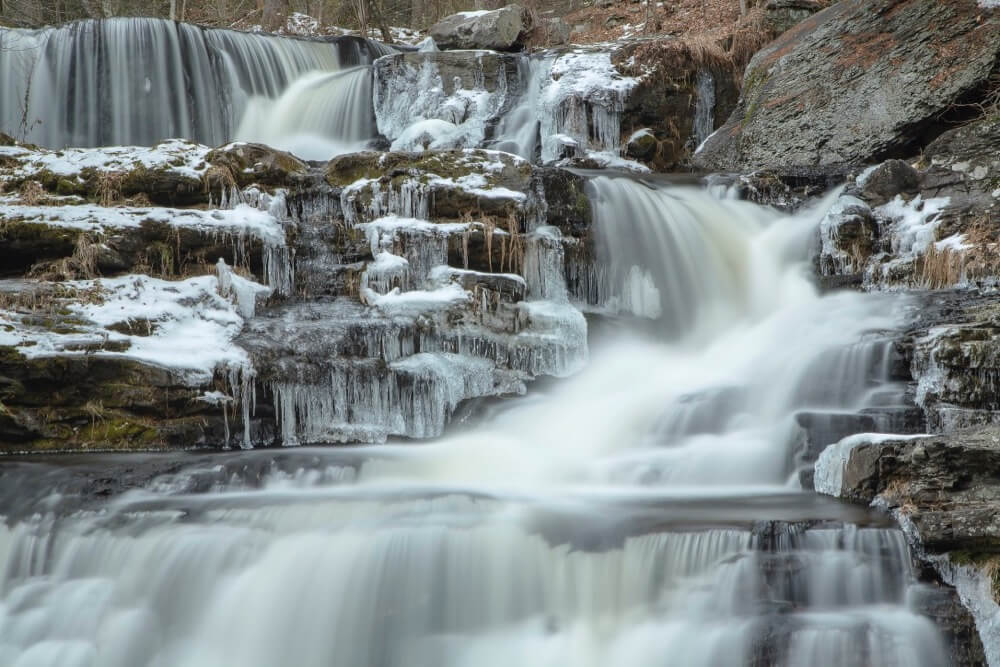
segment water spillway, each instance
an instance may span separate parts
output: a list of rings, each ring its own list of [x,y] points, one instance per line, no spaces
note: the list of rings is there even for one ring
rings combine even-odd
[[[127,145],[150,145],[168,138],[184,138],[215,146],[233,140],[248,107],[259,115],[265,100],[275,100],[305,74],[328,73],[367,64],[391,50],[375,42],[353,38],[317,41],[205,28],[157,19],[119,18],[81,21],[54,28],[35,30],[0,29],[0,131],[47,147]],[[374,137],[374,131],[362,137],[356,132],[369,132],[374,122],[371,101],[353,99],[349,114],[364,118],[351,134],[333,136],[340,141],[360,141]],[[262,140],[269,137],[243,133],[242,140]],[[323,89],[324,97],[339,97],[340,90]]]
[[[800,490],[801,414],[863,411],[899,394],[886,335],[902,318],[894,299],[852,293],[819,295],[808,276],[808,250],[826,202],[790,217],[744,202],[716,200],[703,191],[603,176],[591,180],[597,261],[572,270],[568,293],[595,310],[620,315],[620,327],[595,342],[583,372],[428,444],[105,460],[136,488],[109,500],[78,482],[82,464],[34,462],[4,468],[0,507],[0,664],[64,667],[265,666],[615,665],[938,666],[948,664],[947,644],[926,612],[936,591],[918,581],[903,534],[876,516]]]

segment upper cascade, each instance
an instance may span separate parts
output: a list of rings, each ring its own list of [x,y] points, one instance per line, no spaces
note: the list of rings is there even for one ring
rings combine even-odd
[[[217,146],[232,139],[246,109],[261,109],[260,99],[275,100],[296,80],[310,72],[332,72],[367,63],[393,50],[376,42],[351,37],[317,41],[206,28],[158,19],[138,18],[81,21],[41,30],[0,29],[0,130],[47,147],[126,145],[151,145],[164,139],[179,137]],[[270,137],[242,137],[262,141]],[[370,101],[363,108],[370,115]]]

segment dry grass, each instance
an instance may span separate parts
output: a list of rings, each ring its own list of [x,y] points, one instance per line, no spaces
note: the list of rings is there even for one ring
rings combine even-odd
[[[72,255],[58,260],[36,264],[29,272],[29,277],[49,282],[59,282],[71,280],[93,279],[99,276],[98,261],[100,246],[99,240],[85,233],[78,235]]]
[[[106,207],[115,205],[123,200],[122,189],[126,174],[124,172],[106,171],[101,171],[97,176],[96,193],[97,199],[99,204]]]
[[[583,44],[613,41],[628,37],[643,38],[668,36],[677,38],[686,44],[696,64],[727,61],[734,66],[739,77],[753,55],[777,36],[767,27],[762,1],[749,0],[747,13],[741,16],[739,0],[678,0],[667,3],[653,13],[651,21],[647,22],[647,7],[645,2],[635,3],[624,0],[605,8],[591,7],[569,14],[565,19],[572,25],[589,25],[591,29],[573,33],[571,42]],[[641,65],[642,56],[636,57]]]
[[[1000,279],[1000,235],[997,228],[997,222],[991,212],[986,212],[968,223],[962,225],[965,249],[955,250],[950,248],[938,249],[935,244],[930,245],[925,253],[919,259],[919,283],[923,286],[932,289],[939,289],[967,282],[972,283],[988,280],[995,281]]]
[[[951,248],[939,249],[932,243],[919,259],[920,271],[919,284],[930,289],[938,289],[956,285],[962,281],[964,263],[964,252],[952,250]]]
[[[22,204],[29,206],[37,206],[45,197],[45,190],[40,182],[33,180],[23,182],[19,190],[19,199]]]
[[[235,189],[238,189],[238,183],[234,173],[228,165],[222,164],[212,164],[203,174],[202,179],[205,191],[210,194],[216,191],[220,191],[220,199],[224,197]]]
[[[4,310],[26,314],[57,313],[63,310],[65,302],[70,301],[78,303],[99,305],[105,302],[104,289],[99,280],[95,280],[93,284],[83,289],[65,285],[39,284],[13,292],[0,292],[0,310]]]

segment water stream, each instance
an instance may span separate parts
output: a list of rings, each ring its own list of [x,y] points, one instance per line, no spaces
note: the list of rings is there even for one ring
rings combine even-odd
[[[9,517],[0,532],[0,665],[42,667],[495,666],[704,666],[735,665],[928,667],[947,664],[944,643],[919,602],[931,593],[917,581],[904,536],[879,518],[799,489],[801,412],[853,412],[902,394],[891,375],[886,333],[899,324],[898,300],[854,293],[820,295],[809,278],[808,251],[824,205],[789,218],[748,203],[716,200],[704,192],[599,176],[591,182],[601,260],[594,269],[592,309],[623,315],[614,331],[594,340],[589,366],[573,378],[549,385],[431,443],[108,460],[109,470],[154,471],[138,488],[109,499],[80,492],[78,463],[33,463],[5,467],[0,509]]]

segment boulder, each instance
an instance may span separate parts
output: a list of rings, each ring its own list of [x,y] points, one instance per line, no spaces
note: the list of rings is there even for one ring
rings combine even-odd
[[[459,12],[443,19],[431,27],[430,34],[438,48],[443,50],[466,49],[484,49],[500,51],[520,50],[525,38],[532,27],[530,15],[525,9],[518,5],[510,5],[496,10]]]
[[[845,0],[807,18],[756,54],[745,71],[741,101],[724,126],[707,141],[693,161],[702,168],[720,171],[747,171],[772,166],[786,171],[876,162],[882,159],[911,156],[945,128],[941,118],[951,111],[961,112],[955,102],[977,102],[988,93],[991,77],[1000,65],[1000,12],[970,0]]]
[[[922,176],[921,190],[932,196],[947,194],[955,201],[960,200],[983,212],[1000,204],[1000,112],[1000,107],[994,107],[991,112],[978,119],[950,130],[939,136],[924,149],[920,165],[926,168]]]
[[[206,185],[212,190],[226,185],[225,180],[231,177],[238,187],[246,187],[252,184],[288,188],[299,182],[305,175],[308,170],[308,166],[292,154],[260,144],[238,142],[220,147],[209,152],[206,156],[206,160],[214,169],[209,169],[205,176]]]
[[[862,191],[870,205],[880,205],[901,194],[913,195],[918,191],[920,178],[917,170],[904,161],[897,159],[891,159],[877,166],[865,179],[862,186]]]
[[[565,44],[569,42],[571,31],[569,24],[561,18],[556,17],[550,18],[542,19],[532,33],[542,40],[540,43],[549,46]]]

